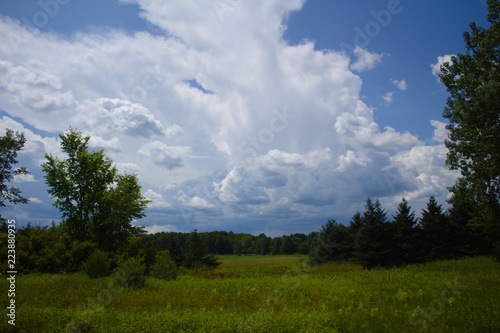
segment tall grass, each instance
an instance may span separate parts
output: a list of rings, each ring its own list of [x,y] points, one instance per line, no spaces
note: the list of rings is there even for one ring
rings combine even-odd
[[[172,281],[147,278],[145,287],[140,289],[119,289],[112,285],[113,277],[90,279],[82,274],[62,275],[36,275],[18,276],[16,297],[17,311],[16,329],[20,332],[63,332],[77,327],[81,332],[322,332],[486,332],[500,332],[500,264],[487,257],[470,258],[438,262],[395,269],[365,270],[351,263],[331,263],[317,267],[308,267],[300,258],[276,260],[274,264],[253,262],[251,257],[229,258],[210,275],[182,274]],[[0,332],[14,331],[4,318],[0,324]],[[0,285],[3,291],[7,288],[6,280],[2,279]],[[6,293],[1,292],[0,298],[5,305]]]

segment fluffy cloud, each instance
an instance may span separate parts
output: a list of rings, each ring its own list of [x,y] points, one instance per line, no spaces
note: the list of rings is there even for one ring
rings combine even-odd
[[[393,98],[394,92],[395,91],[390,91],[392,92],[387,92],[386,94],[381,96],[384,101],[388,104],[392,103],[394,96]]]
[[[448,139],[449,132],[446,128],[446,123],[441,121],[433,120],[429,121],[433,127],[435,127],[433,139],[433,141],[439,142],[441,143]]]
[[[377,123],[367,117],[348,113],[342,113],[337,119],[335,125],[336,131],[344,137],[349,142],[367,147],[383,150],[396,151],[414,146],[420,142],[417,137],[407,132],[403,133],[399,133],[389,126],[385,127],[385,131],[381,132]]]
[[[187,156],[191,152],[191,148],[186,146],[169,146],[162,142],[158,141],[155,141],[144,144],[139,150],[138,153],[142,154],[148,157],[156,164],[169,170],[175,169],[184,165],[183,161],[183,157]]]
[[[355,62],[349,67],[355,71],[360,72],[374,68],[377,64],[382,62],[383,54],[379,54],[374,52],[369,52],[369,51],[358,46],[356,46],[353,53],[357,58]]]
[[[68,108],[75,104],[73,93],[70,91],[61,92],[62,87],[62,83],[60,78],[48,72],[43,63],[33,59],[26,63],[17,66],[8,61],[4,61],[0,60],[0,94],[9,104],[14,105],[36,112],[44,112],[55,111]]]
[[[391,79],[391,81],[398,89],[403,91],[407,90],[408,86],[406,82],[406,80],[399,80]]]
[[[10,38],[8,43],[0,43],[0,108],[22,119],[26,126],[6,116],[0,119],[1,125],[24,131],[28,140],[25,150],[26,158],[39,162],[45,152],[54,153],[60,151],[56,134],[72,126],[91,136],[90,147],[103,149],[114,160],[118,170],[137,173],[145,195],[151,202],[144,222],[150,231],[173,230],[246,228],[253,232],[283,228],[276,225],[285,220],[307,233],[318,226],[307,226],[332,215],[346,217],[361,206],[368,195],[392,200],[403,195],[419,198],[434,191],[441,193],[452,183],[453,173],[447,173],[442,162],[444,150],[443,146],[426,146],[414,135],[387,127],[382,130],[375,120],[371,109],[360,97],[362,79],[354,73],[371,69],[381,62],[383,55],[356,48],[353,61],[340,51],[315,49],[314,43],[309,41],[291,46],[284,41],[285,22],[290,13],[301,8],[304,1],[238,1],[232,2],[194,1],[175,2],[127,0],[140,6],[142,18],[159,27],[161,33],[154,36],[146,32],[127,33],[119,31],[108,31],[102,34],[79,33],[67,39],[57,35],[26,30],[19,22],[0,17],[0,33]],[[50,200],[40,182],[19,184],[25,186],[39,186],[41,190],[33,196],[48,204]],[[436,142],[444,136],[441,123],[434,121]],[[34,179],[42,179],[41,168],[33,163]],[[408,88],[405,80],[391,80],[401,90]],[[39,214],[39,205],[26,216]]]
[[[140,136],[148,138],[152,135],[164,135],[166,131],[162,124],[158,121],[150,111],[141,104],[119,99],[100,98],[94,103],[88,102],[84,109],[81,110],[79,114],[72,122],[82,124],[86,128],[92,129],[94,133],[121,133],[131,136]]]

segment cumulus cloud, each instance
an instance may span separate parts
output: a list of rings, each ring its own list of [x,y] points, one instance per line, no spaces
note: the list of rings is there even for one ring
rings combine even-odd
[[[435,120],[431,120],[430,122],[433,127],[435,127],[434,131],[433,140],[434,141],[442,143],[443,142],[447,139],[448,139],[449,132],[446,128],[446,123],[441,121]]]
[[[460,172],[450,170],[445,166],[444,162],[446,158],[447,149],[444,145],[432,146],[417,145],[409,150],[400,152],[390,158],[391,162],[390,166],[385,169],[397,171],[396,181],[412,181],[415,185],[415,190],[407,192],[404,196],[409,200],[422,200],[426,199],[430,196],[444,196],[448,193],[447,186],[452,186]]]
[[[151,201],[148,205],[148,207],[153,208],[168,208],[172,206],[164,200],[163,195],[154,191],[150,189],[148,189],[143,195],[147,198],[146,199]]]
[[[0,96],[10,103],[35,112],[53,112],[73,106],[75,102],[72,91],[61,92],[62,87],[62,83],[60,78],[48,72],[44,64],[40,61],[33,59],[26,63],[17,66],[8,61],[0,60]]]
[[[414,146],[420,142],[417,137],[407,132],[403,133],[399,133],[389,126],[385,127],[385,131],[381,132],[378,124],[372,120],[362,116],[357,116],[350,113],[343,113],[336,119],[335,128],[338,133],[344,136],[348,141],[360,144],[365,147],[370,147],[382,150],[396,151]]]
[[[20,175],[15,175],[13,181],[16,183],[26,183],[37,182],[32,174],[18,174]]]
[[[369,158],[357,156],[355,152],[351,150],[347,150],[347,152],[346,153],[339,156],[338,166],[336,170],[343,172],[354,169],[355,168],[366,167],[371,160]]]
[[[407,90],[408,86],[406,82],[406,80],[399,80],[391,79],[391,81],[398,89],[403,91]]]
[[[187,156],[191,152],[191,148],[187,146],[169,146],[162,142],[158,141],[155,141],[144,144],[139,150],[138,153],[142,154],[148,157],[156,164],[169,170],[170,170],[184,166],[183,157]]]
[[[303,0],[236,1],[223,8],[213,1],[180,1],[176,2],[129,0],[123,2],[139,4],[141,17],[159,28],[157,36],[142,32],[129,33],[114,30],[103,33],[78,33],[68,38],[48,33],[29,31],[18,22],[0,17],[0,33],[5,36],[21,36],[16,47],[12,42],[0,44],[0,109],[21,118],[28,127],[4,115],[0,122],[3,126],[24,131],[28,140],[23,154],[34,160],[59,150],[57,134],[72,126],[92,137],[91,148],[103,148],[115,162],[119,170],[138,174],[145,195],[150,201],[146,223],[149,231],[186,229],[199,225],[207,229],[241,221],[264,221],[261,226],[253,222],[253,232],[273,228],[270,221],[283,220],[292,221],[308,231],[313,230],[303,223],[338,214],[348,215],[362,205],[367,195],[390,198],[409,192],[415,197],[444,189],[453,177],[439,164],[444,155],[442,149],[423,145],[416,135],[389,127],[381,128],[374,119],[372,110],[360,97],[363,80],[356,74],[373,68],[382,61],[383,55],[356,47],[353,62],[340,51],[315,49],[314,41],[305,41],[298,45],[289,45],[283,38],[286,20],[290,13],[303,7]],[[400,91],[408,88],[405,80],[391,80]],[[443,136],[441,124],[431,123],[436,127],[435,140]],[[399,175],[402,180],[395,184],[384,175]],[[422,156],[424,162],[414,164],[415,156]],[[393,98],[392,93],[386,96],[388,104]],[[171,223],[164,227],[165,215]],[[186,227],[186,218],[194,224]]]
[[[353,54],[357,57],[356,61],[349,67],[353,70],[359,72],[372,69],[378,64],[382,62],[383,54],[373,52],[369,52],[369,51],[358,46],[355,47]]]

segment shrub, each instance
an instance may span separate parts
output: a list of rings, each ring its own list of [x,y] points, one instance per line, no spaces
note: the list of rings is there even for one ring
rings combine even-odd
[[[116,270],[115,276],[119,284],[124,287],[130,286],[139,288],[145,286],[146,275],[145,277],[146,266],[144,263],[144,257],[143,256],[139,257],[130,257],[126,259],[122,258],[119,262],[118,266]]]
[[[156,260],[153,266],[152,271],[152,276],[158,279],[175,280],[177,276],[177,270],[176,265],[170,255],[168,251],[159,251],[156,256]]]
[[[103,276],[108,276],[110,273],[108,257],[106,253],[98,249],[96,249],[82,265],[82,270],[91,278],[97,278]]]

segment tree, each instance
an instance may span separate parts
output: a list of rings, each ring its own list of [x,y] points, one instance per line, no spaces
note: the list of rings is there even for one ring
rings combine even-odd
[[[284,235],[283,237],[282,235],[282,240],[280,249],[280,253],[283,254],[294,254],[296,251],[295,245],[293,241],[291,236],[288,236]]]
[[[142,197],[136,176],[127,174],[121,175],[117,174],[116,168],[112,166],[112,161],[106,157],[104,151],[90,152],[88,146],[89,137],[83,137],[80,132],[71,129],[66,133],[60,135],[62,151],[67,154],[68,158],[62,160],[51,155],[46,155],[47,162],[42,165],[46,180],[49,187],[48,192],[55,200],[54,206],[58,207],[62,214],[64,226],[72,237],[79,240],[96,240],[102,248],[109,250],[113,249],[128,236],[140,234],[143,230],[132,225],[133,220],[145,217],[144,211],[149,201]]]
[[[388,236],[386,231],[387,227],[387,213],[381,207],[379,200],[374,203],[369,197],[366,202],[365,209],[362,218],[363,223],[355,235],[355,257],[365,268],[372,268],[378,266],[386,266],[390,264],[389,251]]]
[[[220,265],[215,256],[209,254],[208,248],[201,238],[196,229],[189,235],[186,246],[186,251],[184,261],[184,265],[189,268],[215,268]]]
[[[434,197],[431,196],[427,204],[427,208],[422,211],[421,223],[424,241],[424,248],[427,253],[427,260],[432,260],[445,259],[451,257],[454,253],[452,247],[455,240],[454,233],[455,235],[456,230],[454,230],[447,217],[442,210],[442,206],[438,204]]]
[[[419,251],[418,240],[419,240],[418,233],[418,229],[415,228],[417,221],[415,217],[415,213],[411,211],[411,207],[404,197],[398,207],[398,211],[389,227],[389,231],[392,236],[392,252],[391,256],[394,264],[399,265],[411,263],[415,262],[417,258],[417,252]]]
[[[26,204],[29,200],[21,196],[22,191],[18,188],[6,185],[17,175],[25,175],[29,173],[25,167],[17,168],[12,170],[13,165],[18,163],[17,159],[17,152],[21,150],[24,146],[26,139],[23,133],[17,132],[14,135],[14,131],[10,129],[6,129],[6,133],[5,136],[0,137],[0,207],[6,207],[5,201],[15,204],[20,203]]]
[[[500,0],[486,0],[489,6],[487,19],[491,24],[489,28],[478,27],[473,21],[470,25],[471,32],[464,32],[464,39],[466,46],[466,53],[452,57],[452,62],[442,65],[440,77],[450,95],[442,116],[450,121],[447,127],[449,131],[449,136],[445,143],[449,150],[446,162],[451,169],[460,170],[462,177],[450,190],[456,195],[462,191],[461,200],[476,203],[472,218],[476,223],[487,225],[493,242],[499,243],[500,189],[500,98],[500,29],[499,15],[500,11]]]

